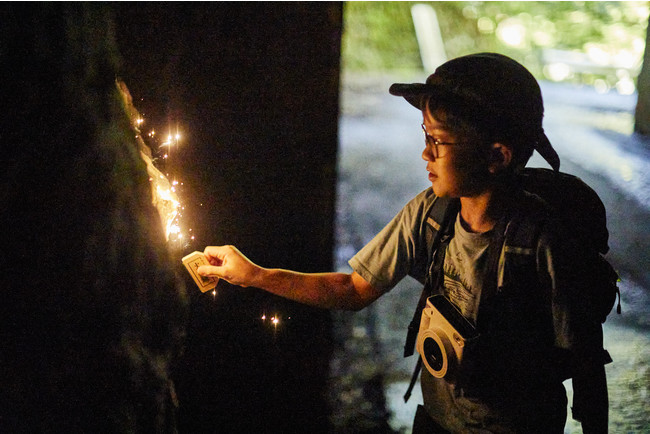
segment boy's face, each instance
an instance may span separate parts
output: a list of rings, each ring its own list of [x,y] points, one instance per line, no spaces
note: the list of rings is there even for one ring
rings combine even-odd
[[[476,161],[470,161],[475,154],[467,151],[468,144],[463,143],[429,112],[425,110],[423,118],[423,126],[426,132],[425,148],[422,153],[422,157],[427,163],[426,169],[429,173],[428,177],[432,185],[434,193],[440,197],[462,197],[473,196],[481,192],[486,186],[483,182],[487,180],[478,174],[484,171],[477,167],[481,163]],[[444,143],[437,145],[437,157],[434,143],[435,139],[439,143]]]

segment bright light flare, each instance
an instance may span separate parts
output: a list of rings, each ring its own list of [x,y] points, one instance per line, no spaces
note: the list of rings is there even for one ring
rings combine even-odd
[[[169,182],[164,178],[166,182],[162,182],[158,185],[156,187],[153,199],[154,204],[158,210],[162,220],[165,230],[166,240],[169,240],[171,234],[178,235],[180,232],[180,227],[175,222],[179,214],[180,203],[174,189],[165,185]]]
[[[526,46],[526,41],[527,31],[525,26],[516,18],[510,18],[501,22],[496,29],[497,36],[506,44],[513,47],[522,48]]]
[[[185,239],[178,222],[183,208],[180,203],[176,189],[179,184],[178,180],[170,183],[169,176],[164,175],[154,164],[154,159],[151,149],[144,141],[140,134],[140,126],[144,124],[144,118],[133,105],[133,100],[125,83],[118,80],[116,84],[120,92],[132,125],[141,156],[145,163],[149,177],[152,197],[152,203],[157,210],[160,218],[160,222],[165,233],[166,240],[170,242],[170,236],[174,235],[174,241],[179,242]],[[168,151],[161,158],[167,161],[170,157],[172,141],[174,137],[169,133],[169,143],[164,143],[159,146],[169,146]],[[147,133],[148,137],[153,139],[156,133],[153,128]],[[175,138],[177,143],[181,136],[177,130]]]

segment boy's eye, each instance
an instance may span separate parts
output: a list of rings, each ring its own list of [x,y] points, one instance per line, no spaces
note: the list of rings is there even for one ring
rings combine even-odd
[[[430,146],[447,145],[455,145],[458,143],[450,142],[444,142],[432,136],[428,133],[424,124],[421,125],[424,134],[426,143]]]

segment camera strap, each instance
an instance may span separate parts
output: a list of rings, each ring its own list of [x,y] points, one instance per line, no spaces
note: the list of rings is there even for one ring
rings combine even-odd
[[[423,310],[429,297],[441,292],[444,276],[442,272],[447,248],[454,235],[454,225],[457,215],[460,210],[460,200],[441,200],[439,197],[430,210],[427,220],[428,225],[434,232],[427,240],[430,246],[429,251],[429,267],[422,293],[412,319],[408,327],[407,337],[404,349],[404,358],[413,354],[418,334]],[[496,282],[496,274],[501,251],[503,246],[505,229],[509,218],[505,215],[495,226],[496,241],[491,243],[489,256],[490,270],[486,282],[488,286]],[[404,401],[407,402],[417,381],[422,365],[422,359],[420,355],[414,370],[410,383],[404,396]],[[493,293],[497,288],[493,286],[482,292],[481,303],[486,296]]]
[[[443,276],[441,271],[443,266],[447,247],[453,235],[454,222],[460,208],[460,200],[437,198],[432,207],[427,218],[427,225],[431,233],[426,234],[429,247],[429,266],[423,289],[412,319],[408,327],[407,336],[404,348],[404,358],[413,355],[419,330],[422,313],[428,298],[440,289]],[[408,388],[404,396],[405,403],[409,399],[420,372],[423,360],[419,357]]]
[[[440,281],[437,276],[444,260],[444,254],[449,241],[453,236],[453,224],[460,207],[460,201],[443,198],[437,198],[428,214],[426,231],[430,231],[426,235],[428,246],[428,256],[429,266],[423,290],[412,319],[408,327],[407,338],[404,347],[404,357],[410,357],[414,352],[415,344],[419,328],[422,310],[423,310],[427,299],[437,289],[437,285]]]
[[[412,355],[414,351],[415,344],[419,330],[423,310],[428,298],[436,293],[440,293],[443,277],[442,269],[444,262],[446,251],[453,234],[454,233],[442,235],[433,256],[433,260],[419,302],[408,330],[407,339],[405,346],[405,357]],[[407,402],[416,383],[422,366],[422,356],[419,357],[408,388],[404,396],[404,401]],[[411,354],[406,354],[408,350]]]

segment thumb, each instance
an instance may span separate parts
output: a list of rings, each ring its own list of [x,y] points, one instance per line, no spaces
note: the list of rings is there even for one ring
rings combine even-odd
[[[217,277],[221,278],[221,266],[207,265],[202,265],[197,268],[197,273],[202,276],[207,277]]]

